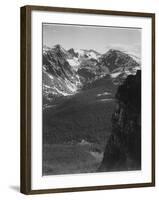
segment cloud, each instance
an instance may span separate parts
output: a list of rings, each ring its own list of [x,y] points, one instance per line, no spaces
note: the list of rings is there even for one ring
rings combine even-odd
[[[105,48],[105,51],[108,51],[110,49],[116,49],[124,52],[138,57],[139,58],[141,58],[141,45],[139,44],[126,45],[120,44],[109,44],[111,45],[107,45]]]

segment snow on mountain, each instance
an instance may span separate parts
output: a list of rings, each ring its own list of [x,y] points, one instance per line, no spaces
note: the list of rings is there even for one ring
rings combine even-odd
[[[78,49],[74,49],[75,53],[78,53],[78,57],[83,57],[85,53],[84,50]]]
[[[105,65],[109,68],[110,72],[111,72],[116,69],[121,67],[122,68],[126,68],[131,66],[132,67],[139,66],[139,63],[135,62],[137,61],[135,60],[128,54],[118,50],[112,49],[110,49],[110,50],[106,52],[106,53],[101,56],[100,61],[101,65]]]
[[[97,60],[101,55],[101,54],[92,49],[89,50],[85,49],[74,49],[72,48],[67,51],[74,57],[79,58],[77,59],[83,58],[92,59],[96,59]]]
[[[44,48],[43,53],[43,91],[45,99],[46,100],[59,96],[64,96],[73,95],[79,89],[80,85],[81,85],[79,76],[72,65],[69,64],[68,59],[70,55],[69,54],[66,50],[59,45],[57,45],[52,48]]]
[[[137,70],[141,70],[140,61],[136,56],[130,55],[119,50],[111,49],[102,55],[97,52],[93,50],[79,49],[81,50],[71,48],[67,51],[61,45],[56,45],[52,48],[44,46],[43,49],[43,91],[44,95],[43,95],[46,100],[50,100],[54,98],[54,97],[63,96],[73,95],[80,89],[87,84],[90,84],[99,79],[103,79],[106,75],[110,75],[110,77],[115,85],[120,84],[127,76],[131,74],[136,75]]]
[[[75,57],[74,57],[70,59],[67,59],[67,60],[70,65],[71,66],[72,66],[75,71],[77,71],[80,65],[79,59]]]
[[[111,73],[111,77],[113,78],[117,78],[121,73],[120,70],[119,72]]]
[[[52,49],[51,48],[46,46],[45,44],[43,47],[43,54],[44,54],[48,53],[46,52]]]
[[[70,65],[71,66],[72,66],[75,71],[79,71],[78,70],[81,66],[81,65],[83,62],[91,60],[91,59],[94,60],[98,61],[98,59],[101,55],[97,52],[93,50],[79,49],[74,49],[72,48],[68,50],[69,55],[68,56],[67,60]]]
[[[75,49],[75,52],[78,53],[78,57],[81,58],[81,57],[89,59],[94,59],[98,60],[98,59],[101,55],[97,52],[93,50],[79,49],[81,50]]]
[[[139,63],[140,66],[141,64],[141,58],[139,58],[139,57],[132,54],[128,54],[138,63]]]
[[[99,57],[100,56],[96,56],[98,55],[93,52],[91,52],[88,54],[89,58],[92,58],[97,60]]]

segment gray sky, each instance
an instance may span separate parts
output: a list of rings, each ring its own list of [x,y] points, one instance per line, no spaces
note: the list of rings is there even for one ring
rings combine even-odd
[[[108,49],[113,48],[126,51],[140,57],[141,51],[141,29],[126,28],[108,27],[101,27],[70,25],[48,24],[43,24],[43,45],[45,45],[49,47],[53,47],[54,45],[59,44],[65,48],[66,50],[71,48],[80,49],[93,49],[101,53],[105,53]]]

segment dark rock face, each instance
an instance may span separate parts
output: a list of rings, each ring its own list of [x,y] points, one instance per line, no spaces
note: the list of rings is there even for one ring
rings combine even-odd
[[[141,169],[141,71],[139,70],[135,76],[131,75],[127,77],[123,84],[118,89],[116,95],[117,102],[116,109],[112,116],[112,133],[108,141],[105,149],[104,156],[102,163],[98,171],[112,171],[133,170],[137,170]]]
[[[132,57],[125,53],[118,50],[110,49],[110,50],[101,56],[100,60],[100,64],[103,65],[107,66],[110,71],[110,72],[118,68],[126,68],[132,66],[130,67],[135,66],[139,66],[139,65]]]
[[[67,52],[60,47],[60,45],[56,45],[55,47],[47,51],[47,53],[43,54],[43,65],[46,69],[47,72],[57,77],[59,76],[64,78],[68,78],[68,79],[73,75],[73,71],[72,71],[70,66],[66,59],[67,57]]]
[[[61,96],[59,97],[66,95],[71,95],[76,91],[79,86],[80,82],[78,76],[67,60],[70,55],[69,54],[66,50],[59,45],[56,45],[52,48],[47,48],[45,47],[43,51],[43,77],[42,75],[43,81],[43,100],[44,104],[46,104],[58,97]]]
[[[73,57],[78,57],[78,53],[75,52],[73,48],[69,49],[68,51],[72,56]]]

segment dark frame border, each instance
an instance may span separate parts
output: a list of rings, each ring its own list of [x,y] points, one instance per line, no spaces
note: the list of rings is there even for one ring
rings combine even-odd
[[[21,69],[20,82],[21,86],[20,90],[21,102],[21,115],[20,119],[21,123],[21,127],[20,149],[21,149],[20,156],[20,189],[21,193],[26,194],[33,194],[56,193],[67,192],[90,191],[98,190],[115,189],[131,188],[144,187],[150,187],[155,186],[155,13],[150,13],[130,12],[103,10],[82,9],[74,8],[53,7],[41,6],[25,6],[21,8],[21,26],[20,28],[21,36],[20,40],[21,44],[21,62],[20,60]],[[152,19],[152,54],[151,52],[152,60],[152,120],[152,145],[151,182],[147,183],[143,183],[110,185],[94,186],[84,187],[66,188],[52,189],[32,190],[31,185],[31,13],[33,10],[40,11],[59,12],[68,13],[85,13],[90,14],[109,15],[124,16],[143,17],[147,17]]]

